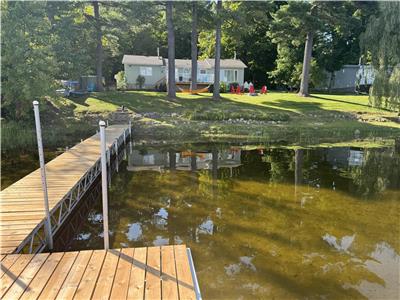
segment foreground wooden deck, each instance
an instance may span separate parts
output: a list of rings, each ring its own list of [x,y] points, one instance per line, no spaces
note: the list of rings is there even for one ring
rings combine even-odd
[[[30,254],[13,254],[2,256],[0,276],[0,299],[122,299],[196,299],[196,291],[186,247],[182,245],[177,246],[169,246],[142,248],[129,248],[109,250],[92,250],[76,252],[69,252]]]
[[[24,252],[30,253],[40,251],[43,247],[44,234],[43,230],[45,214],[40,169],[38,169],[0,192],[0,254]],[[53,236],[85,192],[100,173],[100,136],[96,134],[75,146],[46,164],[49,205],[51,213]],[[107,144],[113,152],[115,143],[121,144],[128,133],[127,125],[113,125],[106,128]]]

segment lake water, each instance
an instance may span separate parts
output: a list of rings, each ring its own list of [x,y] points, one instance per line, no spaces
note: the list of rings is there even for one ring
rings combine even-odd
[[[400,235],[400,158],[393,148],[376,149],[344,148],[287,149],[226,145],[191,145],[186,147],[160,148],[133,147],[132,152],[128,148],[127,159],[119,165],[119,173],[113,174],[109,197],[110,246],[114,248],[177,244],[183,243],[191,248],[203,299],[337,299],[352,298],[399,299]],[[69,243],[68,249],[103,248],[101,201],[98,196],[88,211],[87,216]]]

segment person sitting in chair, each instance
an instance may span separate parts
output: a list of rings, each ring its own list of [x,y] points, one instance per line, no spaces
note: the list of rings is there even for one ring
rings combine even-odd
[[[246,80],[243,85],[244,92],[248,92],[249,90],[249,84]]]

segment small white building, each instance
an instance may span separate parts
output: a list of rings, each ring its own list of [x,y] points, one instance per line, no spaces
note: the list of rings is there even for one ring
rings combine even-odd
[[[154,89],[159,85],[168,81],[168,60],[158,56],[150,56],[124,55],[122,62],[124,66],[125,75],[128,88],[138,88],[137,83],[137,79],[139,75],[145,77],[144,89]],[[243,86],[244,80],[244,69],[247,67],[240,59],[221,59],[220,81],[227,84],[236,83]],[[198,60],[198,66],[197,81],[198,85],[208,86],[214,82],[214,59],[207,59],[203,60]],[[187,59],[175,59],[175,80],[178,85],[185,86],[189,86],[191,81],[191,60]]]
[[[326,75],[326,80],[319,86],[315,89],[324,91],[329,89],[329,85],[331,85],[331,90],[338,92],[354,92],[367,91],[374,81],[374,77],[375,73],[373,67],[369,65],[343,65],[340,70],[336,71],[332,74],[327,72]]]

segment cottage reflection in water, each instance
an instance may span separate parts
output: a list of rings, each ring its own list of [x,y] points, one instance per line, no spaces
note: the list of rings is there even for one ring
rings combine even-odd
[[[241,166],[241,149],[237,147],[233,147],[220,151],[215,150],[211,151],[203,151],[199,152],[191,151],[165,151],[153,149],[154,150],[133,150],[129,156],[127,170],[130,171],[138,171],[149,170],[162,172],[166,169],[173,169],[185,171],[208,170],[226,168],[230,169],[230,175],[233,176],[234,168]]]

